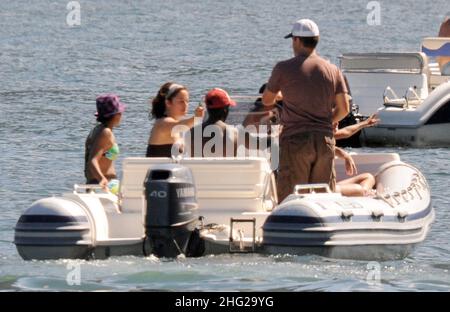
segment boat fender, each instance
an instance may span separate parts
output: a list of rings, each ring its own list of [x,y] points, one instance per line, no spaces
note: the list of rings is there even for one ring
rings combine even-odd
[[[345,221],[351,221],[351,218],[354,214],[352,210],[343,210],[341,213],[341,218]]]
[[[381,219],[384,215],[384,212],[380,209],[376,209],[372,211],[372,215],[371,213],[373,219],[377,222],[381,221]]]
[[[398,218],[400,222],[404,222],[406,219],[406,217],[410,214],[405,210],[399,210],[397,213],[397,218]]]

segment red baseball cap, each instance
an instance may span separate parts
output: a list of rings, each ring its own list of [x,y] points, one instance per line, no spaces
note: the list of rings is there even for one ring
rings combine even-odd
[[[236,106],[236,102],[232,100],[226,91],[222,89],[218,88],[214,88],[207,93],[205,97],[205,101],[207,108],[214,109],[222,108],[230,106]]]

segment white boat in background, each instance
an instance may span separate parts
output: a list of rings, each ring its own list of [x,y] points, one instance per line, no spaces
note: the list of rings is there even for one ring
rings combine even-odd
[[[360,172],[370,172],[376,175],[378,196],[374,197],[347,197],[331,192],[323,185],[301,185],[277,207],[274,175],[266,158],[185,158],[176,163],[167,158],[125,158],[122,168],[122,177],[119,196],[97,190],[91,185],[74,186],[73,192],[36,201],[22,214],[15,228],[15,244],[20,255],[25,259],[92,258],[100,259],[120,255],[145,255],[152,253],[158,256],[172,257],[182,253],[188,256],[199,256],[209,254],[251,252],[275,254],[281,253],[298,254],[312,253],[330,257],[371,260],[401,259],[407,256],[415,245],[424,240],[435,216],[431,205],[430,190],[425,178],[417,169],[401,161],[398,154],[377,153],[353,155]],[[345,166],[337,160],[337,180],[344,178]]]
[[[450,146],[450,93],[450,78],[449,73],[441,73],[435,58],[439,56],[450,56],[450,38],[424,38],[422,45],[422,52],[404,53],[349,53],[341,56],[341,68],[348,81],[352,93],[353,103],[357,105],[361,115],[368,116],[377,111],[380,121],[377,126],[363,129],[360,138],[364,145],[404,145],[417,147],[426,146]]]

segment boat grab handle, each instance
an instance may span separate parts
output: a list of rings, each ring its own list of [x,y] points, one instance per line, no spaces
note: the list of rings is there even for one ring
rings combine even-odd
[[[387,86],[384,91],[383,94],[383,99],[384,103],[387,103],[393,100],[390,98],[388,97],[388,93],[391,93],[389,94],[395,98],[392,99],[397,100],[399,99],[399,98],[392,88],[389,86]]]
[[[354,216],[354,215],[353,211],[349,210],[343,210],[341,213],[341,218],[346,221],[350,221],[352,216]]]
[[[409,87],[406,91],[404,96],[406,103],[406,107],[409,108],[409,102],[410,98],[408,97],[409,93],[412,93],[413,95],[413,97],[411,97],[411,100],[415,100],[420,102],[420,100],[421,100],[419,96],[416,92],[412,87]]]
[[[373,210],[371,215],[374,220],[377,221],[381,221],[381,219],[384,215],[384,212],[380,209],[381,210],[376,209],[374,210]]]
[[[301,191],[308,190],[310,194],[311,193],[316,193],[315,190],[323,190],[323,188],[326,192],[327,193],[332,193],[332,192],[328,184],[322,183],[320,184],[308,184],[296,185],[294,189],[294,194],[301,194],[300,190]]]

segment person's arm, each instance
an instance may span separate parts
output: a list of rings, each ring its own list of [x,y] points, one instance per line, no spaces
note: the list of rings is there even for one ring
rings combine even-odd
[[[271,111],[269,107],[265,106],[262,111],[259,111],[249,112],[245,118],[242,124],[245,127],[253,125],[253,126],[257,127],[261,124],[264,123],[266,116],[270,115]]]
[[[269,90],[266,88],[263,94],[262,98],[262,102],[264,106],[268,106],[270,107],[275,105],[275,101],[278,93],[274,93]]]
[[[335,153],[337,157],[344,159],[345,163],[346,170],[346,174],[350,176],[357,174],[357,169],[353,159],[350,154],[349,154],[342,149],[338,147],[335,147]]]
[[[363,129],[364,128],[375,126],[379,121],[378,117],[375,113],[367,119],[363,121],[356,124],[345,127],[341,129],[338,129],[334,136],[336,140],[343,139],[350,137],[357,132]]]
[[[267,84],[262,96],[262,102],[264,106],[268,106],[270,107],[274,106],[278,95],[279,98],[279,93],[281,86],[281,72],[279,64],[277,64],[273,69],[270,77]]]
[[[341,71],[336,67],[334,67],[336,71],[336,76],[334,90],[334,95],[335,93],[334,100],[335,106],[333,110],[332,119],[332,123],[337,123],[348,115],[350,111],[349,96],[349,91],[347,87],[345,79]]]
[[[272,121],[276,116],[274,111],[272,110],[271,110],[267,112],[266,113],[264,116],[263,115],[259,122],[259,125],[267,125],[265,126],[270,127],[272,125]]]
[[[204,114],[204,108],[200,106],[199,105],[196,109],[193,117],[188,118],[180,120],[176,120],[170,117],[166,117],[163,123],[161,123],[160,128],[164,133],[171,133],[173,128],[176,126],[180,125],[181,126],[185,126],[191,129],[194,125],[195,118],[203,118]]]
[[[335,95],[335,107],[333,110],[332,122],[334,123],[338,122],[347,116],[350,112],[349,101],[346,93],[340,93]]]
[[[104,128],[94,143],[92,149],[90,156],[91,157],[88,163],[89,169],[94,178],[98,180],[100,185],[105,188],[107,185],[108,181],[101,171],[100,167],[99,162],[104,153],[110,149],[113,145],[113,136],[112,131],[108,128]]]

